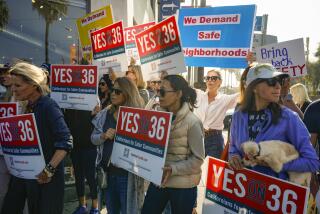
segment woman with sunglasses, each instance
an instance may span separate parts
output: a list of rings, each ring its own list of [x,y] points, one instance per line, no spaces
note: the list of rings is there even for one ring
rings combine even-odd
[[[285,164],[280,174],[275,172],[269,167],[265,166],[263,162],[251,169],[281,179],[288,180],[288,175],[285,171],[310,172],[314,172],[319,169],[319,160],[310,142],[309,133],[297,114],[291,110],[283,106],[279,105],[279,101],[281,88],[281,83],[283,78],[286,74],[279,72],[270,64],[257,64],[249,69],[246,80],[246,86],[244,98],[240,104],[239,110],[235,112],[232,119],[231,132],[231,138],[229,152],[229,164],[231,168],[238,170],[243,168],[242,160],[244,154],[241,148],[241,144],[250,140],[258,143],[262,141],[273,140],[280,140],[292,144],[299,153],[299,158]]]
[[[98,85],[98,90],[99,104],[96,105],[92,112],[92,115],[95,115],[100,111],[106,107],[111,104],[111,92],[113,85],[112,81],[109,74],[104,74],[101,78]]]
[[[205,133],[205,154],[216,158],[220,158],[224,148],[224,139],[222,133],[224,126],[223,120],[224,120],[227,110],[230,109],[235,108],[240,93],[230,95],[222,94],[218,92],[222,82],[220,72],[214,70],[210,70],[205,78],[207,89],[206,93],[196,88],[197,96],[197,102],[198,108],[196,108],[194,112],[202,122],[204,127]]]
[[[110,161],[116,128],[118,111],[120,106],[124,106],[142,108],[143,106],[143,100],[139,94],[138,89],[132,81],[125,77],[120,77],[115,80],[111,95],[111,105],[99,112],[97,116],[93,120],[94,129],[91,136],[92,143],[96,145],[103,145],[102,159],[99,163],[103,165],[107,175],[106,204],[108,214],[114,214],[139,213],[141,209],[144,197],[144,181],[142,178],[138,177],[123,169],[114,166]]]
[[[143,98],[145,105],[147,104],[150,97],[149,96],[148,90],[145,89],[146,84],[145,83],[143,79],[143,77],[141,69],[142,68],[138,65],[133,65],[135,64],[128,66],[128,70],[126,73],[126,77],[127,77],[133,81],[137,87],[139,91],[140,96]]]
[[[167,203],[170,202],[172,214],[183,213],[192,213],[197,196],[197,185],[199,184],[201,176],[201,168],[204,158],[203,129],[201,121],[191,112],[195,106],[196,98],[196,93],[194,89],[190,88],[186,80],[182,77],[178,75],[167,75],[163,80],[159,91],[160,99],[160,106],[163,110],[174,113],[171,128],[165,166],[163,170],[162,185],[159,187],[151,183],[149,186],[141,214],[147,214],[151,213],[160,214],[164,209]]]

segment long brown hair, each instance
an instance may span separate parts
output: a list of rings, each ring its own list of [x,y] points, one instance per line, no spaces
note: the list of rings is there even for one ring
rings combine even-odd
[[[243,98],[240,102],[240,110],[244,112],[255,111],[256,111],[255,97],[254,90],[256,86],[257,85],[262,82],[263,82],[263,79],[256,79],[247,86],[244,92],[244,94]],[[272,116],[271,120],[273,124],[277,124],[279,120],[281,117],[281,107],[279,103],[271,102],[268,106],[267,108],[269,108],[272,114]]]
[[[121,90],[125,98],[125,102],[123,106],[134,107],[139,108],[143,108],[144,106],[144,102],[142,98],[139,94],[138,90],[136,86],[129,78],[125,77],[118,77],[115,81],[115,83],[118,83]]]

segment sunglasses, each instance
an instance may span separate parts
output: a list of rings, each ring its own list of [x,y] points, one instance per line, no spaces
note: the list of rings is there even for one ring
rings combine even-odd
[[[105,86],[107,84],[105,82],[101,82],[100,81],[99,86]]]
[[[176,92],[176,90],[166,90],[162,88],[161,87],[158,91],[158,92],[162,98],[163,97],[167,94],[166,93],[172,92]]]
[[[122,90],[115,88],[114,87],[111,91],[112,94],[113,92],[117,95],[119,95],[123,93]]]
[[[205,82],[206,81],[211,81],[209,80],[213,81],[217,81],[219,79],[220,80],[222,79],[218,76],[208,76],[204,77]]]
[[[152,84],[161,84],[161,81],[151,81]]]
[[[282,86],[285,80],[285,78],[275,77],[274,78],[264,79],[262,79],[262,82],[266,82],[268,86],[273,87],[275,87],[277,84],[278,83]]]

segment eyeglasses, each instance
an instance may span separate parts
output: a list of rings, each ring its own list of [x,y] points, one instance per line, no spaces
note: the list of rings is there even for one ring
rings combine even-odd
[[[123,93],[122,90],[115,88],[114,87],[111,91],[112,94],[113,92],[117,95],[119,95]]]
[[[220,80],[222,79],[218,76],[207,76],[203,78],[205,79],[203,80],[207,81],[211,80],[212,81],[217,81],[219,79]]]
[[[158,91],[158,92],[162,98],[163,97],[167,94],[166,93],[172,92],[176,92],[176,90],[166,90],[162,88],[161,87]]]
[[[100,81],[99,86],[105,86],[107,84],[105,82],[101,82]]]
[[[151,81],[152,84],[161,84],[161,81]]]
[[[273,87],[275,87],[278,82],[281,86],[282,86],[285,80],[284,78],[278,77],[273,77],[275,78],[262,79],[262,82],[266,82],[268,86]]]

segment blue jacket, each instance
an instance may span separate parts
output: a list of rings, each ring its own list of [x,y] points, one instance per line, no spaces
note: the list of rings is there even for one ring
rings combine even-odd
[[[271,168],[263,166],[256,166],[252,168],[253,170],[275,177],[286,180],[289,180],[286,171],[309,172],[314,172],[319,170],[320,163],[315,151],[310,142],[310,135],[304,124],[296,113],[285,107],[282,107],[282,115],[277,124],[272,124],[271,119],[271,111],[268,109],[265,110],[269,118],[268,123],[258,134],[255,140],[257,142],[269,140],[280,140],[286,142],[291,143],[299,153],[300,157],[283,165],[283,170],[279,173],[274,172]],[[241,144],[249,140],[248,125],[248,113],[240,111],[235,112],[232,119],[230,144],[229,151],[229,157],[236,155],[240,155],[242,159],[244,154],[241,148]]]
[[[47,96],[41,96],[35,103],[33,110],[35,117],[40,140],[46,164],[50,161],[53,155],[56,150],[64,150],[69,151],[72,149],[73,143],[72,137],[68,128],[66,124],[61,110],[57,104],[54,100]]]

